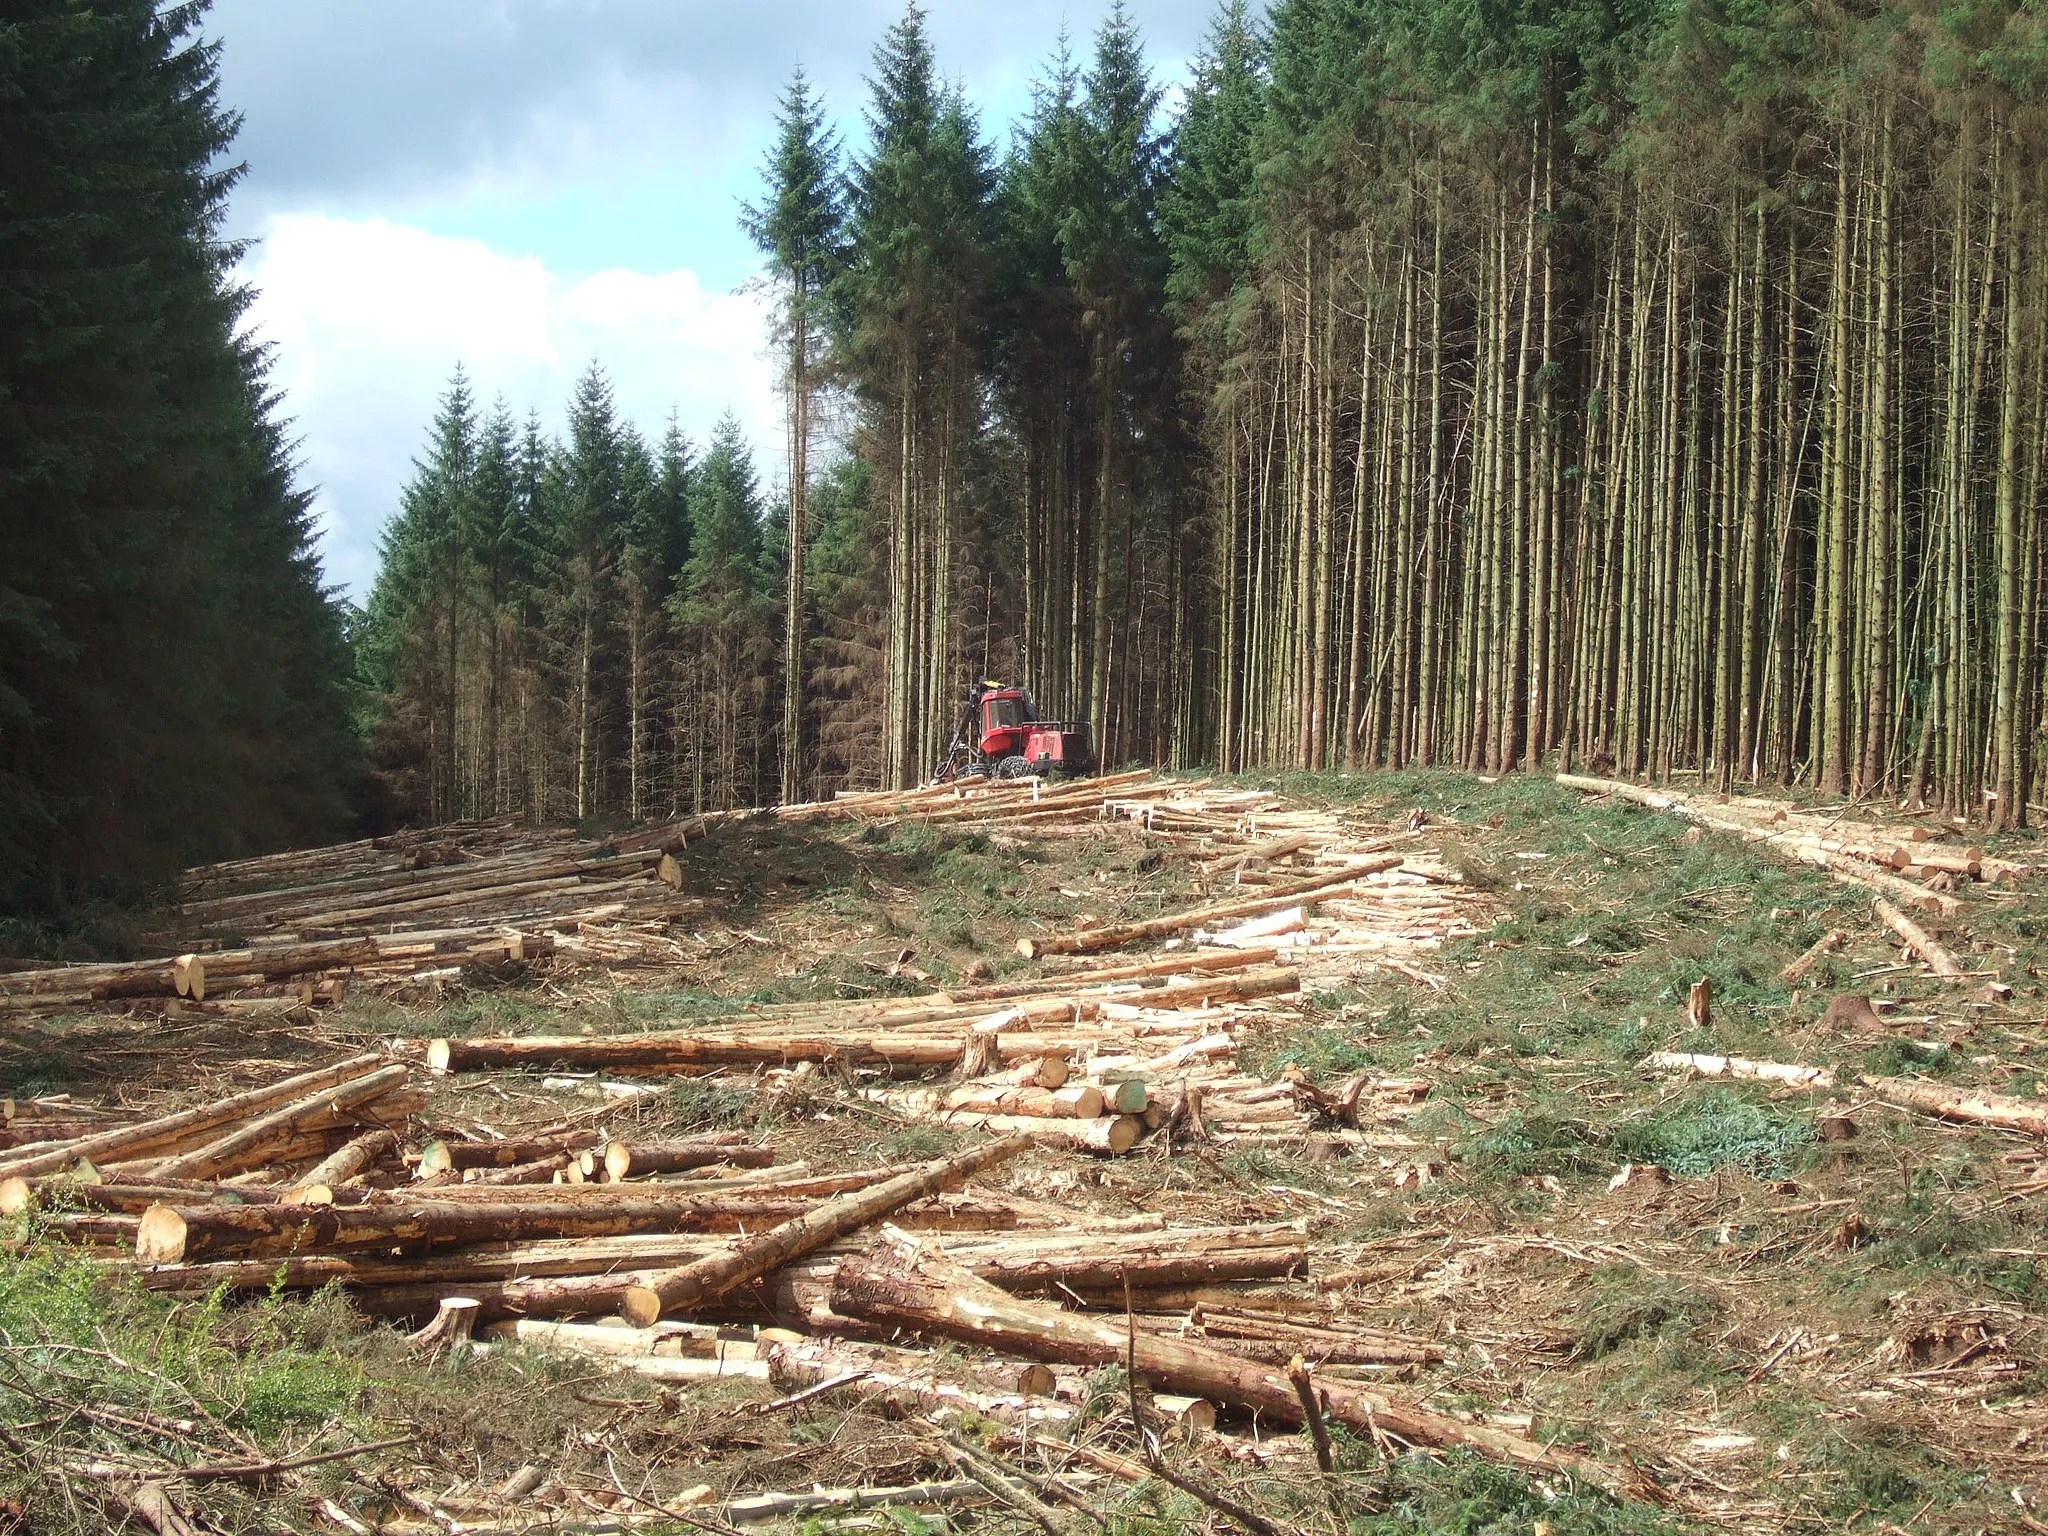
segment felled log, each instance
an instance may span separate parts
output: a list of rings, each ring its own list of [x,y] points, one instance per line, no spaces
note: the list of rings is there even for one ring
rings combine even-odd
[[[399,1258],[371,1252],[197,1262],[144,1268],[138,1278],[150,1289],[193,1296],[226,1291],[310,1290],[333,1284],[350,1287],[362,1309],[384,1316],[422,1316],[454,1288],[480,1300],[488,1317],[616,1314],[627,1288],[660,1272],[726,1250],[725,1239],[692,1232],[505,1244]],[[1302,1273],[1308,1260],[1298,1228],[1284,1226],[1185,1230],[1152,1234],[1019,1234],[986,1241],[949,1235],[943,1240],[962,1244],[957,1256],[977,1274],[1009,1290],[1091,1300],[1121,1310],[1127,1279],[1140,1305],[1153,1310],[1192,1295],[1195,1304],[1219,1305],[1244,1294],[1213,1288]],[[826,1306],[839,1262],[854,1250],[835,1244],[768,1274],[732,1312],[744,1316],[751,1310],[802,1322]]]
[[[1717,815],[1678,796],[1618,781],[1561,773],[1555,776],[1560,785],[1585,793],[1623,798],[1649,808],[1674,814],[1706,827],[1769,845],[1791,859],[1824,867],[1838,880],[1883,894],[1890,894],[1915,905],[1951,913],[1960,907],[1955,899],[1902,879],[1868,861],[1837,852],[1768,826],[1757,826],[1728,815]]]
[[[345,1183],[396,1148],[396,1132],[380,1128],[356,1137],[294,1181],[288,1187],[287,1199],[297,1195],[307,1203],[331,1203],[333,1187]],[[316,1191],[325,1192],[326,1199],[319,1198]]]
[[[589,1208],[618,1199],[665,1202],[680,1205],[710,1201],[755,1215],[800,1198],[829,1196],[864,1188],[923,1165],[909,1163],[823,1175],[793,1171],[789,1177],[738,1176],[731,1178],[688,1177],[670,1181],[618,1183],[548,1184],[500,1187],[470,1183],[426,1186],[380,1192],[374,1197],[393,1204],[426,1200],[437,1203],[500,1202],[567,1204]],[[986,1226],[1015,1207],[1001,1200],[948,1197],[949,1208],[959,1211],[965,1226]]]
[[[835,1197],[819,1207],[740,1244],[727,1253],[679,1267],[647,1285],[630,1289],[620,1313],[640,1327],[653,1324],[670,1308],[693,1305],[737,1287],[925,1197],[963,1181],[978,1172],[1021,1154],[1033,1145],[1029,1137],[1009,1136],[977,1146],[866,1190]]]
[[[511,1188],[492,1191],[503,1198],[461,1201],[418,1198],[342,1206],[283,1204],[260,1206],[158,1205],[145,1213],[137,1250],[139,1263],[177,1263],[209,1256],[261,1257],[362,1248],[423,1250],[466,1243],[586,1237],[636,1233],[750,1229],[791,1221],[809,1212],[801,1202],[696,1195],[666,1199],[635,1185],[633,1194],[616,1193],[617,1186],[591,1186],[588,1198],[521,1200]],[[963,1225],[972,1218],[1014,1225],[1014,1211],[1005,1207],[955,1207],[932,1213]]]
[[[556,1067],[601,1070],[776,1065],[843,1059],[856,1064],[925,1071],[956,1066],[966,1053],[971,1031],[963,1018],[958,1029],[789,1032],[749,1028],[742,1032],[654,1033],[620,1037],[548,1036],[434,1040],[428,1048],[428,1065],[436,1072]],[[1300,974],[1288,967],[1195,980],[1128,995],[1057,995],[1010,1008],[1026,1020],[1049,1022],[1102,1016],[1104,1011],[1126,1006],[1162,1008],[1188,1003],[1248,1000],[1298,991]],[[1007,1030],[984,1038],[1004,1061],[1047,1055],[1052,1046],[1044,1035]]]
[[[59,1144],[99,1133],[120,1122],[104,1120],[41,1120],[29,1118],[11,1122],[0,1130],[0,1150],[27,1152],[46,1150]]]
[[[237,1205],[261,1205],[274,1203],[280,1198],[276,1191],[203,1184],[197,1181],[154,1182],[141,1184],[95,1183],[66,1178],[48,1179],[14,1176],[0,1181],[0,1216],[15,1216],[56,1203],[79,1205],[106,1212],[140,1215],[154,1205],[172,1201],[183,1203],[220,1202]]]
[[[836,1034],[822,1035],[760,1033],[742,1037],[716,1034],[681,1035],[666,1033],[616,1037],[550,1036],[431,1041],[427,1063],[435,1073],[532,1068],[612,1069],[775,1065],[846,1058],[858,1064],[878,1064],[928,1069],[951,1066],[961,1054],[960,1043],[941,1037]]]
[[[777,1332],[759,1346],[770,1380],[785,1390],[800,1390],[836,1380],[857,1383],[863,1397],[881,1397],[919,1416],[929,1412],[962,1411],[1003,1422],[1066,1423],[1078,1416],[1077,1408],[1050,1398],[1056,1381],[1050,1369],[1036,1362],[1010,1367],[971,1365],[957,1360],[941,1364],[923,1353],[849,1341],[806,1338]]]
[[[471,1170],[462,1176],[466,1186],[495,1191],[514,1186],[562,1184],[577,1186],[588,1182],[574,1161],[577,1154],[559,1151],[527,1163]]]
[[[1259,898],[1211,904],[1132,923],[1104,925],[1070,934],[1020,938],[1017,951],[1027,959],[1049,954],[1076,953],[1116,947],[1149,938],[1165,937],[1228,918],[1247,917],[1296,905],[1302,898],[1403,864],[1402,855],[1385,855],[1284,886],[1268,888]]]
[[[765,1380],[770,1376],[766,1364],[759,1362],[754,1341],[720,1338],[715,1327],[690,1324],[667,1324],[645,1329],[527,1319],[518,1319],[492,1325],[491,1337],[540,1349],[576,1354],[605,1361],[609,1365],[659,1379],[685,1380],[742,1376]]]
[[[365,1077],[383,1068],[388,1059],[380,1053],[370,1053],[297,1075],[219,1101],[89,1136],[56,1148],[0,1160],[0,1176],[50,1173],[80,1161],[106,1162],[172,1154],[203,1143],[218,1129],[307,1095]]]
[[[132,1244],[140,1219],[128,1213],[98,1211],[78,1212],[46,1212],[39,1220],[39,1230],[44,1235],[79,1244]]]
[[[1937,977],[1947,980],[1960,980],[1964,975],[1963,969],[1948,951],[1889,901],[1879,897],[1873,900],[1873,910],[1878,918],[1898,936],[1907,948],[1927,964]]]
[[[1725,1077],[1780,1082],[1794,1086],[1827,1090],[1835,1085],[1835,1072],[1828,1068],[1754,1060],[1702,1053],[1657,1052],[1645,1059],[1645,1066],[1653,1069],[1713,1077]]]
[[[1104,1098],[1101,1090],[1089,1084],[1053,1089],[1028,1086],[965,1086],[946,1094],[941,1104],[945,1111],[1042,1119],[1073,1119],[1092,1120],[1104,1112]]]
[[[1862,1084],[1868,1092],[1888,1102],[1952,1122],[1980,1125],[2048,1138],[2048,1102],[1950,1086],[1925,1080],[1888,1077],[1865,1077]]]
[[[627,1142],[613,1141],[604,1146],[603,1157],[606,1178],[614,1183],[633,1175],[649,1175],[687,1170],[721,1164],[744,1168],[770,1167],[775,1157],[773,1148],[747,1145],[744,1133],[732,1132],[677,1140]]]
[[[1847,941],[1848,935],[1845,930],[1833,929],[1827,932],[1807,950],[1784,969],[1781,979],[1788,985],[1796,985],[1818,962],[1822,957],[1838,948]]]
[[[1028,1358],[1096,1368],[1127,1363],[1139,1375],[1179,1392],[1246,1409],[1279,1423],[1302,1424],[1302,1405],[1286,1373],[1191,1340],[1129,1327],[1121,1320],[1070,1313],[1044,1303],[1018,1299],[977,1277],[956,1262],[896,1231],[884,1231],[863,1255],[843,1264],[831,1296],[835,1311]],[[1349,1383],[1322,1382],[1325,1413],[1356,1433],[1377,1438],[1384,1433],[1420,1446],[1467,1449],[1534,1475],[1571,1477],[1620,1497],[1661,1498],[1661,1493],[1638,1472],[1612,1467],[1584,1455],[1396,1400]]]
[[[1143,1134],[1143,1121],[1136,1116],[1122,1115],[1090,1119],[1046,1118],[964,1111],[943,1111],[937,1116],[946,1126],[979,1128],[999,1135],[1024,1135],[1044,1146],[1120,1157],[1131,1149]]]
[[[948,990],[943,996],[959,1002],[984,1001],[1039,995],[1051,988],[1075,989],[1162,976],[1208,974],[1253,968],[1276,961],[1280,952],[1272,948],[1189,952],[1151,961],[1071,972],[1055,977]]]
[[[1275,1365],[1285,1365],[1297,1358],[1315,1364],[1403,1365],[1436,1363],[1446,1358],[1444,1349],[1430,1342],[1376,1330],[1321,1327],[1234,1310],[1207,1307],[1194,1309],[1187,1323],[1205,1339],[1220,1349]]]
[[[545,1137],[508,1139],[493,1141],[430,1141],[421,1151],[417,1172],[421,1178],[474,1169],[501,1168],[532,1162],[556,1153],[596,1147],[602,1139],[596,1131],[580,1131]]]
[[[984,1075],[979,1086],[987,1087],[1002,1086],[1055,1089],[1065,1086],[1073,1070],[1066,1058],[1059,1055],[1049,1055],[1033,1060],[1029,1059],[1015,1066]]]
[[[360,1110],[381,1096],[406,1084],[411,1070],[403,1064],[394,1064],[347,1083],[318,1091],[258,1116],[205,1145],[161,1162],[154,1171],[157,1178],[206,1178],[248,1166],[250,1154],[270,1143],[284,1139],[323,1111]]]

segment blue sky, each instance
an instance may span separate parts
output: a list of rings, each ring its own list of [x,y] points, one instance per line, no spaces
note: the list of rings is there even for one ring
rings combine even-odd
[[[574,376],[595,358],[611,373],[622,410],[651,433],[673,414],[700,442],[727,408],[746,425],[768,478],[783,458],[755,254],[736,226],[738,205],[754,195],[779,93],[800,61],[855,145],[872,47],[901,11],[896,3],[759,0],[742,5],[647,0],[216,0],[207,30],[222,42],[223,99],[245,117],[237,153],[250,167],[233,204],[231,233],[255,241],[243,271],[259,292],[250,323],[270,345],[320,517],[329,578],[361,597],[375,571],[375,547],[449,371],[462,361],[486,399],[498,394],[554,427]],[[1031,0],[992,5],[933,0],[927,16],[942,72],[963,84],[999,146],[1029,102],[1030,87],[1065,26],[1083,56],[1102,11]],[[1178,85],[1211,20],[1212,4],[1127,0],[1162,86]]]

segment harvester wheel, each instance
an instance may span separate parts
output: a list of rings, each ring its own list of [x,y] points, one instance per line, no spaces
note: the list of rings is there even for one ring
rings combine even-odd
[[[1032,772],[1031,764],[1022,755],[1013,755],[1001,759],[995,768],[995,776],[999,779],[1016,779],[1030,776]]]

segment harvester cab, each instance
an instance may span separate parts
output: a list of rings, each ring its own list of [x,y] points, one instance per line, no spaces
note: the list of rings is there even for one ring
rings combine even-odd
[[[1092,769],[1085,726],[1077,722],[1039,719],[1036,704],[1027,690],[986,679],[970,687],[963,716],[934,778],[937,783],[973,776],[1006,778],[1083,776]]]

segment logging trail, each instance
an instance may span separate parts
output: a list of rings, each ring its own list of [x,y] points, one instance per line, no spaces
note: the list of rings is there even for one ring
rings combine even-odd
[[[1859,808],[1414,772],[1274,781],[1106,780],[871,797],[645,828],[537,829],[484,822],[193,872],[129,961],[0,972],[0,1235],[0,1488],[36,1530],[687,1530],[922,1520],[1080,1532],[1098,1516],[1149,1529],[1678,1531],[1911,1528],[1932,1507],[1961,1528],[2005,1529],[2048,1493],[2036,1443],[2048,1435],[2048,1222],[2048,907],[2037,846]]]

